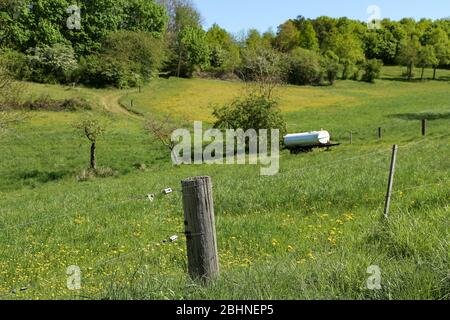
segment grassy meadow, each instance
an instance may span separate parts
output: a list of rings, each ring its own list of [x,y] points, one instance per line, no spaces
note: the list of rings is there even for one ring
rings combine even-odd
[[[24,90],[33,98],[44,94],[57,99],[72,97],[85,98],[93,107],[92,113],[108,122],[107,132],[98,144],[98,166],[113,168],[117,174],[111,177],[77,181],[77,175],[88,166],[89,144],[73,127],[73,123],[84,116],[84,112],[31,112],[25,121],[0,137],[0,299],[362,299],[450,299],[450,216],[449,211],[450,179],[450,71],[438,70],[438,81],[399,81],[403,68],[385,66],[382,79],[373,84],[339,80],[334,87],[305,87],[285,86],[278,89],[276,95],[290,132],[324,129],[331,131],[333,140],[343,144],[329,151],[320,150],[296,156],[282,150],[279,175],[262,177],[258,166],[212,166],[204,165],[173,167],[169,153],[144,131],[143,118],[123,108],[143,114],[169,114],[191,120],[213,121],[211,114],[214,105],[226,103],[244,92],[245,87],[237,82],[195,79],[157,79],[139,90],[91,89],[24,83]],[[177,242],[162,241],[184,231],[180,187],[180,180],[195,175],[210,175],[213,181],[221,279],[205,288],[187,278],[186,243],[182,236]],[[388,220],[382,218],[392,144],[400,145],[391,214]],[[68,291],[66,269],[73,265],[81,267],[82,290]],[[378,265],[382,272],[382,290],[367,290],[367,267]],[[148,193],[158,193],[169,186],[176,192],[150,202],[145,198]],[[428,119],[428,137],[421,137],[420,120]],[[383,128],[383,139],[378,139],[378,126]],[[349,131],[353,132],[353,145],[348,144]]]

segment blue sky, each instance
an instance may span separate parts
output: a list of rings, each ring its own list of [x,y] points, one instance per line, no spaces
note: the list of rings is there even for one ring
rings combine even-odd
[[[302,15],[308,18],[313,18],[323,15],[335,17],[346,16],[350,18],[366,21],[369,16],[366,9],[371,5],[377,5],[380,9],[382,18],[390,18],[394,20],[398,20],[404,17],[412,17],[418,19],[423,17],[436,19],[450,17],[450,0],[193,0],[203,17],[205,28],[216,22],[229,31],[234,33],[252,28],[264,31],[271,27],[275,30],[278,25],[290,18]]]

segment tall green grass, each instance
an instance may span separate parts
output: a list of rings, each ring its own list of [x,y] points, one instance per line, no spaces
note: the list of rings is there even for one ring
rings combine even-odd
[[[88,165],[89,145],[70,125],[83,115],[79,113],[35,113],[32,118],[2,137],[0,169],[0,299],[86,298],[105,299],[449,299],[449,166],[449,99],[448,82],[407,83],[383,80],[374,85],[340,81],[335,88],[285,88],[280,100],[291,131],[327,128],[342,145],[328,152],[321,150],[296,156],[281,152],[280,173],[272,177],[260,177],[259,166],[172,166],[167,152],[145,133],[141,120],[104,112],[99,100],[105,95],[118,93],[80,89],[80,96],[92,94],[95,115],[109,120],[108,132],[98,145],[98,165],[118,170],[118,176],[79,182],[75,176]],[[180,180],[194,175],[210,175],[213,181],[221,278],[210,287],[202,287],[188,279],[184,238],[174,243],[162,241],[184,231],[180,187]],[[158,101],[158,95],[165,96],[168,85],[183,92],[183,85],[193,86],[198,93],[207,96],[203,87],[235,88],[236,84],[199,80],[162,80],[148,86],[142,94],[128,92],[128,98]],[[394,143],[400,144],[391,215],[388,220],[382,219],[391,148]],[[82,272],[82,291],[68,291],[66,267],[78,265]],[[382,271],[382,291],[367,290],[367,267],[378,265]],[[169,186],[176,192],[149,202],[146,194],[157,193]],[[425,112],[429,120],[429,136],[420,137],[420,119]],[[159,105],[136,103],[143,110],[163,112]],[[194,115],[209,114],[201,105],[188,105]],[[51,86],[51,91],[64,97],[64,88]],[[354,131],[354,145],[347,144],[349,130]],[[377,126],[383,126],[383,140],[377,138]],[[294,104],[295,99],[306,102],[302,105]],[[328,102],[346,100],[353,103]]]

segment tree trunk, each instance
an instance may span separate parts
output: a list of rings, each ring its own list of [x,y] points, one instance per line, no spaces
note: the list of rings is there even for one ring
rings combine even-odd
[[[437,67],[434,67],[433,70],[433,80],[436,80],[436,75]]]
[[[96,168],[96,154],[95,156],[96,148],[96,144],[94,141],[91,145],[90,162],[91,169],[95,170]]]
[[[422,81],[424,76],[424,72],[425,68],[423,66],[421,74],[421,81]]]

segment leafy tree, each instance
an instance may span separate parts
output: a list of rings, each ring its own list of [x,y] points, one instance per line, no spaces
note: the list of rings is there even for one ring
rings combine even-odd
[[[31,3],[25,0],[14,0],[14,6],[0,7],[0,23],[2,27],[0,33],[0,39],[1,43],[24,52],[29,48],[39,47],[45,45],[51,46],[58,44],[72,45],[78,55],[87,55],[99,50],[102,42],[108,33],[123,29],[147,31],[158,37],[164,35],[167,19],[167,12],[153,0],[83,0],[77,1],[77,5],[80,10],[80,21],[79,28],[69,28],[67,21],[74,13],[67,13],[68,8],[75,3],[69,0],[36,0]]]
[[[364,55],[361,41],[351,34],[347,33],[343,34],[336,34],[333,36],[332,45],[333,50],[340,59],[340,63],[343,67],[342,74],[342,79],[347,79],[351,75],[350,70],[358,63],[364,61]]]
[[[223,71],[230,72],[234,72],[235,68],[240,64],[240,53],[239,48],[235,41],[232,37],[227,31],[220,27],[216,23],[207,31],[206,37],[211,51],[210,63],[212,67]]]
[[[434,66],[439,64],[439,60],[436,56],[434,47],[430,45],[425,45],[427,46],[422,46],[419,51],[418,61],[417,65],[422,68],[421,74],[421,78],[419,79],[423,80],[424,72],[425,68]]]
[[[362,77],[362,80],[366,82],[372,83],[376,80],[375,79],[379,78],[383,64],[381,60],[375,59],[368,59],[364,64],[364,73]]]
[[[436,72],[439,65],[447,65],[450,61],[450,43],[448,34],[442,29],[438,27],[439,28],[430,28],[425,33],[423,37],[423,42],[427,45],[433,46],[435,57],[437,59],[429,59],[435,62],[431,65],[433,68],[433,80],[437,79],[436,78]]]
[[[413,78],[413,74],[414,66],[418,63],[419,59],[419,53],[421,46],[417,36],[412,36],[406,39],[401,42],[398,60],[399,63],[407,67],[407,71],[406,75],[408,80],[410,80]]]
[[[316,33],[312,24],[309,20],[305,20],[302,24],[301,22],[300,31],[300,37],[299,35],[300,40],[299,45],[300,43],[300,47],[310,50],[315,51],[319,51],[319,43],[317,38]]]
[[[280,50],[284,52],[288,52],[299,46],[300,42],[300,33],[296,26],[292,20],[288,20],[288,21],[278,27],[278,32],[276,38],[276,47]]]
[[[151,33],[142,31],[140,32],[133,32],[124,30],[113,33],[110,33],[103,42],[101,51],[102,55],[107,55],[123,62],[129,63],[131,71],[140,75],[144,80],[148,80],[157,74],[162,65],[164,57],[164,48],[161,39],[155,38]]]
[[[323,55],[322,62],[322,67],[326,75],[326,77],[330,85],[333,85],[335,81],[338,77],[339,69],[339,58],[333,51],[329,50]]]
[[[213,112],[213,115],[216,119],[214,127],[224,129],[242,129],[246,131],[250,129],[254,129],[258,132],[259,129],[279,129],[282,137],[286,131],[286,123],[280,111],[277,107],[277,102],[262,95],[251,94],[243,98],[237,98],[230,103],[221,107],[216,107]]]
[[[321,62],[321,58],[315,51],[308,50],[301,48],[297,48],[290,53],[289,58],[289,66],[288,79],[289,83],[299,85],[312,84],[321,84],[323,77],[323,71]]]
[[[187,27],[180,34],[180,58],[178,68],[178,75],[182,74],[190,78],[197,67],[201,69],[209,65],[210,50],[206,36],[206,34],[204,30],[198,27]]]

